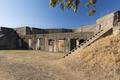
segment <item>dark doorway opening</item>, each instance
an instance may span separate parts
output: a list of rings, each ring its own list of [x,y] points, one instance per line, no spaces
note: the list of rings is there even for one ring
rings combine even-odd
[[[79,45],[85,41],[84,39],[80,39],[79,41]]]
[[[76,46],[76,39],[71,39],[70,42],[70,50],[73,50]]]
[[[50,52],[54,52],[54,40],[50,39],[48,41],[49,50]]]

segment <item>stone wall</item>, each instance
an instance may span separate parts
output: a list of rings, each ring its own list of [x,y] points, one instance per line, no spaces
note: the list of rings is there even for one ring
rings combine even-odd
[[[31,28],[31,34],[45,34],[45,30],[43,29],[35,28]]]
[[[114,14],[114,21],[113,25],[115,26],[119,26],[120,18],[120,11],[116,11]]]
[[[18,41],[19,37],[13,29],[9,28],[1,27],[0,30],[1,35],[0,33],[1,37],[0,35],[0,49],[19,49],[18,45]]]
[[[114,26],[113,30],[113,34],[116,35],[120,34],[120,23],[119,21],[118,25]]]
[[[72,44],[71,40],[72,40],[74,39],[76,43],[75,46],[77,46],[77,39],[78,41],[82,39],[83,40],[85,40],[93,36],[95,34],[92,32],[83,32],[81,33],[57,33],[43,34],[28,35],[23,36],[25,37],[23,38],[26,39],[26,43],[28,44],[28,48],[30,49],[37,50],[45,51],[54,52],[69,52],[71,49]]]
[[[71,29],[43,29],[35,28],[27,26],[23,27],[13,29],[20,35],[28,35],[39,34],[43,34],[56,33],[64,33],[73,32],[73,30]]]
[[[114,17],[114,12],[109,14],[108,14],[96,20],[96,32],[98,32],[105,29],[112,27],[113,27]]]
[[[60,52],[68,52],[86,40],[93,36],[94,36],[94,34],[105,29],[110,28],[111,28],[110,30],[105,33],[103,37],[109,35],[113,33],[116,34],[116,33],[120,33],[120,11],[117,11],[104,16],[98,19],[97,20],[95,25],[91,25],[81,26],[80,28],[76,29],[46,29],[32,28],[27,26],[13,29],[9,28],[1,27],[0,30],[0,49],[20,49],[39,50],[43,51]]]
[[[106,34],[110,34],[113,33],[115,35],[119,33],[120,31],[120,26],[119,28],[120,20],[120,11],[115,11],[102,17],[98,19],[97,18],[96,25],[96,33],[104,30],[108,28],[112,28],[111,32],[110,30],[109,33]]]
[[[34,28],[27,26],[25,27],[15,28],[15,31],[20,35],[29,35],[32,34],[30,35],[35,34],[44,34],[45,33],[44,29]]]
[[[47,34],[52,33],[64,33],[73,32],[73,30],[71,29],[45,29],[45,33]]]
[[[21,27],[13,29],[17,32],[17,34],[22,35],[32,34],[31,33],[31,28],[26,26],[27,27]]]
[[[96,28],[96,24],[92,24],[94,25],[89,25],[81,26],[80,28],[76,29],[74,29],[74,31],[75,33],[80,32],[95,32]]]

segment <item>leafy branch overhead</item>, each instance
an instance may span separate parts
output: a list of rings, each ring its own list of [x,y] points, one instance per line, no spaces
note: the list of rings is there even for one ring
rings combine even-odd
[[[55,5],[60,5],[60,7],[63,11],[65,8],[68,9],[72,8],[73,9],[75,13],[77,13],[80,3],[81,0],[50,0],[50,5],[53,7],[57,6]],[[86,3],[86,7],[90,9],[90,11],[88,13],[89,16],[93,15],[96,11],[94,5],[96,4],[96,0],[90,0]]]

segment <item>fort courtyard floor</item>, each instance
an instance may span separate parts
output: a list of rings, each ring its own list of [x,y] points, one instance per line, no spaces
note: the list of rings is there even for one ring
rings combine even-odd
[[[73,79],[77,80],[77,75],[72,73],[72,71],[68,71],[67,68],[56,62],[60,62],[58,61],[65,55],[62,53],[58,53],[60,54],[54,53],[43,52],[37,51],[18,51],[14,50],[16,51],[10,50],[12,51],[8,51],[2,50],[4,51],[0,51],[0,80],[73,80]]]

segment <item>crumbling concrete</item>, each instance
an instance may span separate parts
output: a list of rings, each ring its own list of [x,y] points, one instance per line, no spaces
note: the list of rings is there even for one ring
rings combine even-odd
[[[112,26],[112,30],[111,30],[104,35],[104,36],[111,35],[113,33],[115,34],[120,33],[120,24],[119,26],[120,18],[120,11],[116,11],[99,18],[99,19],[96,20],[96,24],[93,25],[89,25],[83,26],[77,29],[46,29],[32,28],[27,26],[13,29],[12,28],[8,28],[2,27],[0,29],[0,49],[18,49],[35,50],[47,51],[54,52],[61,52],[68,53],[68,52],[76,47],[86,40],[87,40],[95,35],[95,34],[108,28],[111,28]]]

